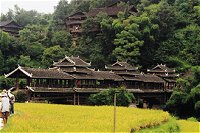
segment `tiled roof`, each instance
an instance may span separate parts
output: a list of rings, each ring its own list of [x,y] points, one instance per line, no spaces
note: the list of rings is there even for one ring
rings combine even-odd
[[[89,11],[86,15],[89,17],[95,17],[98,13],[103,12],[107,14],[109,16],[118,16],[116,15],[120,12],[124,12],[126,9],[126,7],[124,6],[120,6],[114,5],[116,6],[112,6],[101,8],[96,8]],[[137,12],[137,11],[134,6],[130,6],[128,10],[130,11]]]
[[[179,74],[171,74],[165,73],[163,74],[155,74],[158,75],[159,77],[166,78],[170,78],[179,77]]]
[[[21,28],[21,26],[14,21],[13,20],[10,20],[6,21],[1,21],[0,23],[0,27],[6,26],[11,23],[14,22],[16,26],[14,27],[18,27]]]
[[[128,81],[144,81],[138,76],[122,76],[123,78],[124,79]]]
[[[67,56],[61,60],[57,62],[53,62],[55,63],[52,65],[57,66],[78,66],[89,67],[90,65],[90,63],[87,63],[80,58],[78,57],[74,57],[72,56],[70,57]]]
[[[123,81],[123,78],[119,76],[112,72],[106,71],[91,71],[91,73],[89,74],[79,74],[81,73],[77,74],[79,73],[74,74],[70,74],[74,77],[76,78],[74,79],[89,79],[104,80],[110,80],[119,81]]]
[[[155,75],[151,74],[140,74],[139,77],[143,82],[147,82],[160,83],[164,83],[164,80],[161,78]]]
[[[122,62],[118,61],[117,62],[108,67],[106,66],[104,67],[108,70],[124,70],[137,71],[138,69],[138,67],[135,67],[130,64],[126,62]]]
[[[159,65],[158,65],[151,69],[147,69],[147,72],[150,73],[156,73],[156,72],[160,73],[164,72],[162,73],[175,73],[175,70],[169,68],[164,64],[165,65],[161,64]]]
[[[164,78],[165,81],[169,82],[176,83],[176,81],[177,80],[173,79]]]
[[[0,23],[0,27],[3,26],[4,26],[10,23],[12,21],[1,21]]]
[[[131,76],[139,75],[141,73],[138,71],[131,72],[129,71],[113,71],[114,73],[120,75],[120,76],[127,75],[133,75]]]
[[[85,21],[83,20],[66,20],[66,24],[68,25],[75,24],[81,24]]]
[[[107,80],[122,81],[123,81],[123,78],[122,77],[118,75],[113,72],[105,71],[97,71],[93,72],[93,73],[97,79]]]
[[[77,11],[79,12],[76,12],[68,16],[67,18],[73,18],[86,17],[85,14],[87,13],[83,12]]]
[[[62,68],[61,66],[60,70],[61,70],[68,73],[76,72],[79,73],[88,73],[88,74],[92,72],[92,70],[86,67],[79,67],[73,66],[71,67],[64,67]]]
[[[74,74],[70,74],[76,79],[96,79],[93,75],[89,74],[84,74],[76,73]]]
[[[6,75],[6,77],[10,77],[17,76],[14,74],[18,74],[22,77],[40,78],[44,78],[59,79],[72,79],[74,78],[70,75],[61,71],[57,70],[48,69],[34,68],[28,68],[19,66],[18,68]]]
[[[107,13],[109,17],[110,16],[116,16],[121,10],[121,12],[125,11],[125,7],[123,6],[114,6],[112,7],[98,8],[93,9],[88,12],[87,15],[87,16],[91,17],[95,17],[98,13],[103,12]]]

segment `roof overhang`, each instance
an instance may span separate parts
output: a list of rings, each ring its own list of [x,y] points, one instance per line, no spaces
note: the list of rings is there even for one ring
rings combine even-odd
[[[28,77],[32,77],[32,74],[27,72],[24,70],[23,70],[21,66],[17,66],[19,67],[17,68],[11,72],[7,74],[5,74],[5,78],[9,78],[9,77],[18,71],[20,71]]]

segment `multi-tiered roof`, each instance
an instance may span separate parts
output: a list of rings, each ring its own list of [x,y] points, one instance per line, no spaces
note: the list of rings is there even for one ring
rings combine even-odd
[[[125,80],[128,81],[133,81],[144,82],[161,83],[165,82],[162,79],[155,75],[149,74],[140,73],[138,69],[138,67],[135,67],[125,61],[117,61],[117,62],[113,64],[110,66],[105,66],[105,68],[109,71],[111,71],[120,76]]]
[[[53,69],[59,69],[64,72],[68,73],[77,79],[87,79],[104,80],[109,80],[107,79],[114,80],[122,80],[122,78],[112,72],[104,71],[95,71],[95,70],[88,67],[91,67],[91,63],[88,63],[84,61],[80,58],[79,57],[75,57],[71,56],[72,57],[64,56],[66,57],[56,63],[55,61],[53,65],[56,67]]]
[[[147,69],[147,73],[152,74],[154,74],[165,79],[174,79],[178,77],[179,75],[178,73],[177,75],[175,69],[172,69],[166,66],[166,64],[162,65],[164,64],[160,64],[160,66],[158,63],[158,65],[151,69]]]

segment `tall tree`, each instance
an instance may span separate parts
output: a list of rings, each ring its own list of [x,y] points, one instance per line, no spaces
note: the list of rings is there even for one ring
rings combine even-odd
[[[42,63],[43,63],[45,67],[50,67],[53,63],[53,61],[57,61],[62,58],[63,58],[66,53],[65,53],[64,49],[63,49],[58,45],[51,47],[45,49],[43,53],[42,59]]]

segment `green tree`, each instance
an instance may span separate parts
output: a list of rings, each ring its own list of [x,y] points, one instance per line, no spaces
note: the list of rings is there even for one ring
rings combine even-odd
[[[20,57],[18,61],[18,63],[20,66],[29,67],[33,67],[33,63],[32,65],[30,56],[28,56],[20,55]]]
[[[66,17],[72,13],[73,9],[69,4],[67,0],[60,0],[58,4],[55,8],[55,10],[53,15],[53,19],[52,26],[53,30],[58,30],[58,31],[62,29],[63,31],[65,28],[65,21]]]
[[[9,34],[1,30],[0,31],[0,47],[1,51],[5,56],[6,53],[9,49],[9,45],[11,42],[11,38]]]
[[[53,61],[57,61],[62,58],[64,57],[65,53],[63,48],[62,48],[58,45],[51,47],[45,49],[43,53],[42,59],[42,63],[43,63],[45,67],[50,67],[53,63]]]
[[[46,29],[48,29],[44,26],[40,25],[27,25],[24,29],[20,31],[20,41],[23,42],[27,43],[40,42],[42,43],[46,37],[46,31],[47,33]]]
[[[36,60],[37,61],[41,61],[41,59],[43,52],[45,48],[41,43],[35,42],[33,43],[30,44],[32,45],[28,45],[27,48],[27,55],[32,59]]]
[[[89,102],[94,105],[113,105],[113,100],[115,92],[115,91],[119,91],[118,92],[116,95],[116,102],[117,106],[127,106],[131,103],[135,101],[135,98],[132,93],[130,93],[126,90],[124,88],[120,88],[116,89],[110,88],[110,89],[100,92],[96,94],[92,94],[89,98]]]
[[[52,36],[51,40],[52,44],[59,45],[63,48],[70,48],[72,44],[71,35],[71,34],[65,31],[57,31],[53,33]]]
[[[200,83],[199,85],[200,79],[200,68],[198,67],[193,67],[190,72],[190,75],[185,77],[184,79],[180,79],[178,80],[178,84],[177,86],[178,90],[174,91],[173,92],[169,100],[166,105],[166,109],[172,113],[182,118],[195,117],[199,117],[199,112],[197,112],[199,108],[199,104],[198,101],[200,101]]]

